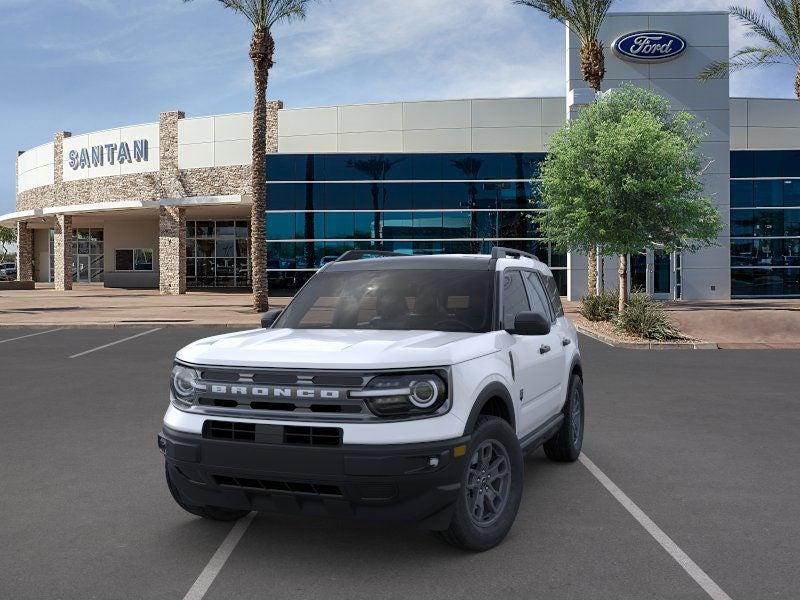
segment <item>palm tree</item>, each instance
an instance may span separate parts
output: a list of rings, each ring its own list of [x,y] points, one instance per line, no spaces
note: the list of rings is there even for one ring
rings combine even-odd
[[[251,210],[251,261],[254,310],[260,312],[268,309],[267,263],[265,234],[266,196],[266,96],[269,72],[273,65],[275,45],[272,33],[272,27],[281,22],[305,18],[307,5],[314,0],[217,0],[226,8],[234,10],[246,18],[253,28],[249,54],[253,64],[255,91],[253,118],[252,167],[251,171],[253,200]]]
[[[580,41],[580,63],[582,78],[595,92],[600,92],[602,81],[605,75],[603,44],[599,39],[599,32],[605,18],[614,0],[514,0],[515,4],[532,7],[544,13],[550,18],[562,22]],[[597,252],[593,247],[588,254],[588,294],[594,296],[597,286]]]
[[[729,72],[775,64],[790,64],[796,68],[795,93],[800,100],[800,0],[765,0],[770,19],[747,7],[734,6],[729,9],[731,14],[744,24],[748,30],[747,36],[759,39],[760,45],[750,45],[740,49],[733,54],[728,61],[717,61],[710,64],[700,73],[699,78],[705,80],[727,76]]]

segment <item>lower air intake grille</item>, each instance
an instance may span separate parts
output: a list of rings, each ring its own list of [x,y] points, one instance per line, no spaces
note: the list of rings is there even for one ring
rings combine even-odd
[[[214,421],[207,421],[204,425],[204,437],[208,437],[216,439],[224,439],[242,441],[255,441],[256,437],[256,428],[255,424],[238,422]]]
[[[213,475],[215,482],[219,485],[259,490],[270,492],[281,492],[322,496],[343,497],[342,489],[337,485],[289,482],[279,481],[265,480],[219,475]]]
[[[337,428],[298,426],[284,426],[284,443],[296,445],[327,446],[340,446],[342,441],[342,428]]]

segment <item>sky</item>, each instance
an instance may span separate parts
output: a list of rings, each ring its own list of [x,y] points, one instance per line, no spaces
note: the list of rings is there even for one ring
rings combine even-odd
[[[126,125],[157,121],[159,112],[180,109],[190,116],[248,111],[252,104],[252,73],[248,53],[250,30],[247,20],[213,0],[9,0],[0,0],[0,212],[14,211],[16,152],[50,141],[56,131],[67,130],[75,134]],[[419,99],[565,95],[564,27],[527,7],[513,5],[511,0],[319,0],[310,6],[307,20],[276,28],[276,63],[270,75],[268,96],[293,107]],[[793,98],[793,72],[789,68],[777,67],[733,75],[731,94]],[[658,10],[724,10],[730,0],[658,0]],[[613,11],[652,10],[653,0],[618,0]],[[732,48],[740,47],[745,40],[740,27],[733,28]],[[742,0],[746,4],[762,10],[761,0]]]

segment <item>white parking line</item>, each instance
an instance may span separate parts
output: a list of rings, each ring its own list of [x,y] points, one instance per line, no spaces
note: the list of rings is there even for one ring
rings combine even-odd
[[[2,340],[0,340],[0,344],[14,341],[27,338],[46,334],[62,330],[64,328],[60,328],[56,329],[50,330],[29,334],[13,338]]]
[[[204,596],[223,567],[231,554],[251,523],[256,513],[251,511],[249,514],[238,521],[236,523],[218,548],[208,563],[185,596],[183,600],[201,600]]]
[[[92,349],[69,356],[69,359],[73,359],[119,344],[160,330],[163,328],[156,328],[150,330],[109,343]]]
[[[729,596],[662,530],[616,485],[583,453],[580,456],[580,461],[590,472],[639,523],[713,600],[732,600]]]

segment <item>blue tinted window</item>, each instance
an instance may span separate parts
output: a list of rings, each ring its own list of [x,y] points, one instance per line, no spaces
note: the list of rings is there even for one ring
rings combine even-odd
[[[364,239],[371,239],[378,238],[380,233],[380,227],[381,221],[380,216],[373,213],[356,212],[355,215],[355,230],[354,237]],[[376,229],[376,223],[377,225],[377,232]]]
[[[777,180],[760,180],[754,182],[754,206],[783,206],[783,181]]]
[[[380,209],[382,195],[381,188],[381,184],[377,183],[357,183],[352,185],[354,204],[354,210],[375,209]]]
[[[416,183],[409,186],[412,190],[412,205],[414,209],[438,209],[443,207],[443,199],[442,192],[443,186],[448,184],[436,183]],[[408,208],[408,206],[399,206],[396,208]]]
[[[752,207],[754,200],[754,186],[753,181],[731,181],[731,207]]]
[[[733,269],[731,273],[732,285],[732,294],[736,296],[767,296],[796,295],[800,294],[800,269]]]
[[[274,155],[268,155],[266,160],[267,178],[268,181],[295,181],[295,166],[298,158],[294,155],[286,155],[276,154]]]
[[[325,238],[352,238],[354,235],[354,216],[352,212],[346,213],[330,213],[325,213]]]
[[[267,239],[281,239],[292,240],[295,236],[295,213],[268,213],[266,218],[267,226]],[[229,256],[226,254],[221,254],[218,247],[217,252],[217,256]]]
[[[783,187],[783,206],[790,207],[800,207],[800,180],[785,180]]]
[[[383,214],[383,225],[382,236],[384,239],[401,238],[406,239],[413,238],[413,220],[411,212],[388,212]]]
[[[414,233],[414,239],[427,238],[443,238],[442,232],[443,216],[441,212],[424,211],[426,212],[415,212],[412,214]]]
[[[297,208],[296,203],[298,195],[298,186],[294,184],[273,184],[266,187],[266,204],[268,210],[294,210]]]
[[[753,235],[753,210],[733,210],[731,213],[731,236],[743,236],[748,237]]]
[[[443,213],[443,238],[460,238],[471,237],[470,233],[472,221],[472,214],[467,210],[462,212],[447,212]]]
[[[443,162],[443,179],[465,180],[471,180],[488,178],[489,168],[486,168],[486,160],[480,155],[463,154],[446,156]]]
[[[326,210],[353,210],[354,206],[354,193],[353,189],[356,184],[342,183],[327,183],[325,187],[324,201]]]
[[[412,194],[418,185],[426,185],[424,184],[388,183],[381,185],[381,193],[380,197],[381,201],[380,207],[385,210],[404,210],[411,209],[413,205]]]
[[[469,208],[469,194],[470,184],[462,183],[443,183],[441,188],[442,200],[442,208],[448,209]]]
[[[731,177],[736,178],[742,178],[753,177],[754,173],[754,152],[748,151],[733,151],[730,156],[731,166]]]
[[[782,168],[783,156],[781,151],[760,151],[754,153],[755,160],[754,173],[755,177],[778,177],[782,175]]]
[[[442,164],[443,160],[441,155],[433,154],[421,154],[419,155],[412,155],[411,159],[412,169],[411,171],[413,179],[424,180],[437,180],[442,179]]]

